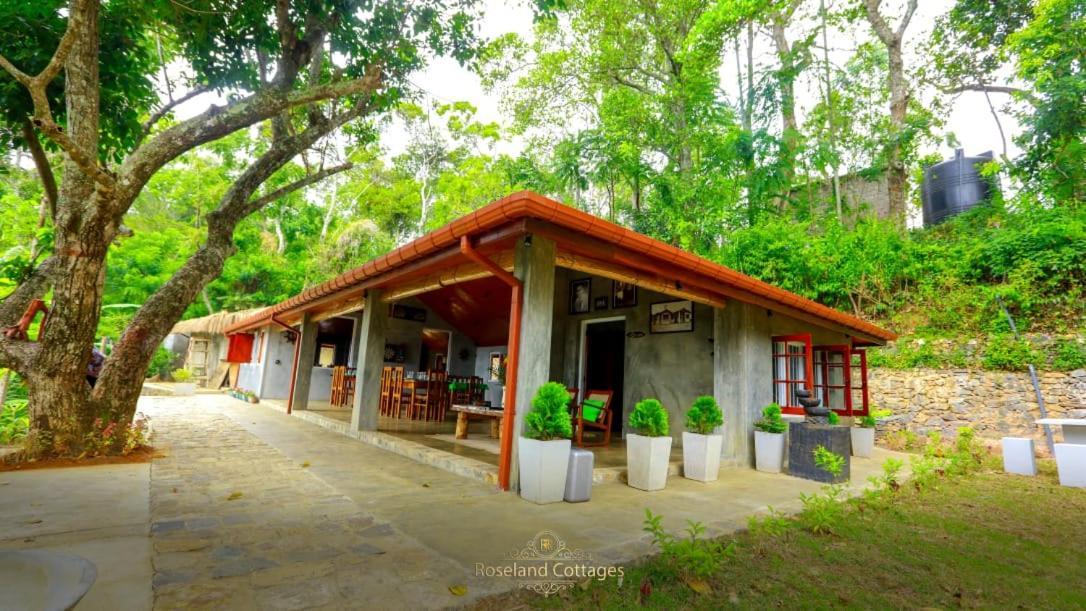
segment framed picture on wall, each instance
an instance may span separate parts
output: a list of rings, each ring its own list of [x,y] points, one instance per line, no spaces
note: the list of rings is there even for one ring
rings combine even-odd
[[[681,301],[659,302],[650,305],[650,333],[666,333],[691,332],[694,328],[694,306],[692,301],[688,300]]]
[[[612,308],[615,309],[633,307],[637,305],[637,285],[616,280],[612,282]]]
[[[427,317],[427,311],[422,308],[414,307],[401,304],[394,304],[390,306],[390,317],[417,322],[425,322]]]
[[[591,298],[591,278],[577,279],[570,282],[570,314],[582,314],[590,312],[592,303]]]
[[[608,297],[604,296],[594,298],[594,310],[599,311],[608,309]]]

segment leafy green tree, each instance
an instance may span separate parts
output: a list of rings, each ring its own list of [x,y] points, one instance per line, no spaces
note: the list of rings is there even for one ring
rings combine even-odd
[[[146,365],[164,336],[235,252],[234,233],[239,224],[278,199],[347,168],[347,164],[320,166],[276,189],[264,186],[294,159],[337,130],[387,110],[402,96],[407,78],[432,53],[467,61],[474,51],[471,2],[449,7],[439,2],[379,2],[361,12],[355,4],[338,0],[258,0],[130,3],[121,1],[72,0],[70,4],[2,2],[0,15],[15,33],[0,40],[0,65],[6,73],[1,107],[23,109],[1,117],[8,135],[30,123],[37,133],[22,144],[30,148],[40,136],[62,152],[62,179],[53,208],[54,252],[0,302],[0,327],[12,326],[32,300],[52,290],[51,320],[39,342],[31,344],[0,335],[0,366],[12,368],[26,378],[30,393],[31,445],[41,451],[78,452],[86,430],[97,416],[127,423],[132,417]],[[93,390],[85,382],[84,371],[101,313],[104,274],[110,245],[123,233],[122,222],[149,181],[170,162],[199,147],[260,124],[264,136],[214,206],[200,217],[206,237],[175,273],[144,302],[125,329]],[[151,35],[165,39],[161,60],[186,64],[186,81],[176,85],[187,92],[151,109],[155,64],[150,50]],[[226,101],[181,122],[168,121],[172,108],[210,89]],[[122,49],[111,47],[111,32],[118,28],[128,33]],[[47,192],[52,171],[34,158]]]

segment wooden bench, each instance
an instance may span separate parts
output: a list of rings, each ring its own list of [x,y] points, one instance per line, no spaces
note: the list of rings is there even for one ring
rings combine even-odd
[[[452,404],[450,410],[457,412],[457,420],[455,430],[455,439],[467,439],[468,424],[471,419],[490,419],[490,438],[501,438],[501,426],[504,415],[504,410],[472,405]]]

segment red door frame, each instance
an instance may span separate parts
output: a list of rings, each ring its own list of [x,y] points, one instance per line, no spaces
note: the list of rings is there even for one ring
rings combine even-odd
[[[785,357],[785,365],[784,378],[777,378],[775,373],[772,381],[775,394],[779,383],[784,383],[786,386],[802,382],[806,388],[813,391],[813,356],[811,334],[800,334],[776,336],[771,337],[773,361],[774,368],[779,357]],[[806,348],[803,354],[805,358],[805,380],[793,379],[788,378],[788,359],[796,357],[800,355],[788,353],[786,345],[790,342],[802,342]],[[804,414],[803,406],[797,405],[788,405],[788,393],[786,392],[784,397],[778,398],[784,402],[780,403],[783,413],[794,414]],[[776,346],[777,342],[785,342],[785,349],[783,353],[776,353]]]
[[[852,347],[851,354],[859,357],[860,383],[862,406],[858,411],[853,405],[852,416],[865,416],[869,414],[868,368],[866,350]],[[850,359],[849,365],[850,375],[851,377],[852,370],[858,367],[852,364]],[[851,401],[851,387],[849,393]]]

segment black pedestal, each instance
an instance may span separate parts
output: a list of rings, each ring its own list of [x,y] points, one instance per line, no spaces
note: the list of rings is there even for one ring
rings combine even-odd
[[[848,427],[806,423],[807,422],[794,422],[789,424],[789,473],[794,476],[821,482],[836,483],[848,481],[850,476],[851,439]],[[836,477],[815,464],[814,451],[820,445],[832,452],[844,457],[845,461],[840,474]]]

